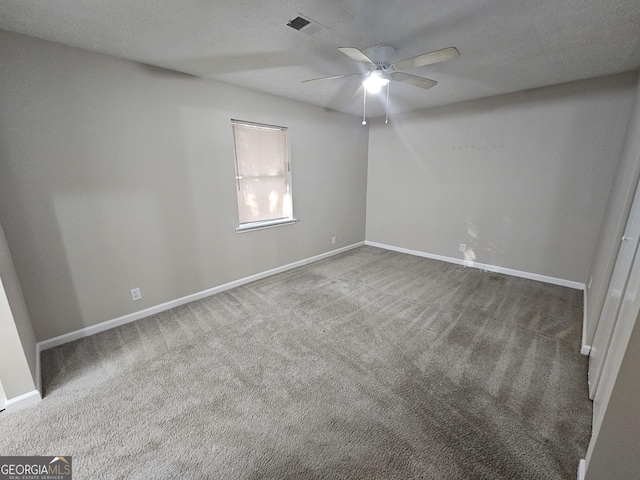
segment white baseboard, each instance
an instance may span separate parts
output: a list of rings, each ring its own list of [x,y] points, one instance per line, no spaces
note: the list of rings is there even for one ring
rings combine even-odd
[[[528,279],[575,289],[584,290],[586,285],[583,283],[523,271],[466,260],[418,251],[369,241],[365,241],[366,245],[399,252],[447,262],[460,265],[479,269]]]
[[[587,344],[586,336],[587,330],[587,318],[588,320],[587,311],[587,287],[583,291],[583,321],[581,343],[581,348],[580,353],[585,356],[589,356],[590,354],[591,346]]]
[[[41,395],[38,390],[35,390],[11,399],[7,399],[5,405],[5,411],[9,413],[23,408],[39,402],[41,399]]]
[[[583,480],[585,479],[586,471],[586,463],[585,459],[581,459],[579,463],[577,474],[577,480]]]
[[[255,281],[305,265],[342,253],[364,245],[363,241],[344,247],[256,274],[196,293],[192,294],[129,314],[55,337],[37,343],[37,360],[36,373],[38,388],[41,389],[40,352],[72,341],[99,333],[176,307]]]
[[[41,396],[42,396],[42,387],[41,364],[41,345],[39,341],[36,345],[36,368],[35,381],[35,385]]]

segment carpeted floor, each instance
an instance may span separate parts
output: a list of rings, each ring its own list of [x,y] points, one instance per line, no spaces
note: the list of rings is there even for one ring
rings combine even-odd
[[[575,479],[579,459],[585,455],[591,429],[591,404],[587,395],[587,359],[579,355],[583,292],[369,247],[361,248],[43,352],[42,358],[45,399],[39,404],[11,414],[0,413],[0,455],[65,455],[73,457],[74,479],[149,479],[153,478],[290,479],[384,478],[403,479]]]

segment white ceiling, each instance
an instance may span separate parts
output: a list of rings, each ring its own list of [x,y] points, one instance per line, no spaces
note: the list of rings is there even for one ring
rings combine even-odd
[[[621,72],[640,69],[640,4],[638,0],[227,0],[4,0],[0,0],[0,28],[203,77],[238,85],[357,115],[362,114],[362,96],[353,97],[361,79],[355,77],[301,84],[301,80],[361,71],[359,65],[337,49],[346,46],[360,48],[382,43],[396,47],[396,61],[453,45],[460,50],[460,58],[437,64],[413,69],[409,72],[439,81],[439,85],[427,90],[393,82],[390,109],[393,113]],[[329,28],[312,38],[287,26],[287,22],[302,13]],[[373,116],[383,114],[382,105],[370,97],[367,108]]]

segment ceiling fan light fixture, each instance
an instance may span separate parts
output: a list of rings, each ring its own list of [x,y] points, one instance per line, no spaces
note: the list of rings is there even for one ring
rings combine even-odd
[[[373,70],[362,83],[367,92],[372,94],[380,92],[382,88],[390,83],[390,79],[386,78],[381,71],[377,70]]]

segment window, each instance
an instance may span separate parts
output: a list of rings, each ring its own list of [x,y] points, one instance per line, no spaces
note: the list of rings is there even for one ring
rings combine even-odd
[[[288,137],[286,127],[273,126],[235,120],[232,120],[234,143],[236,178],[239,224],[237,232],[291,223],[297,220],[293,218]]]

